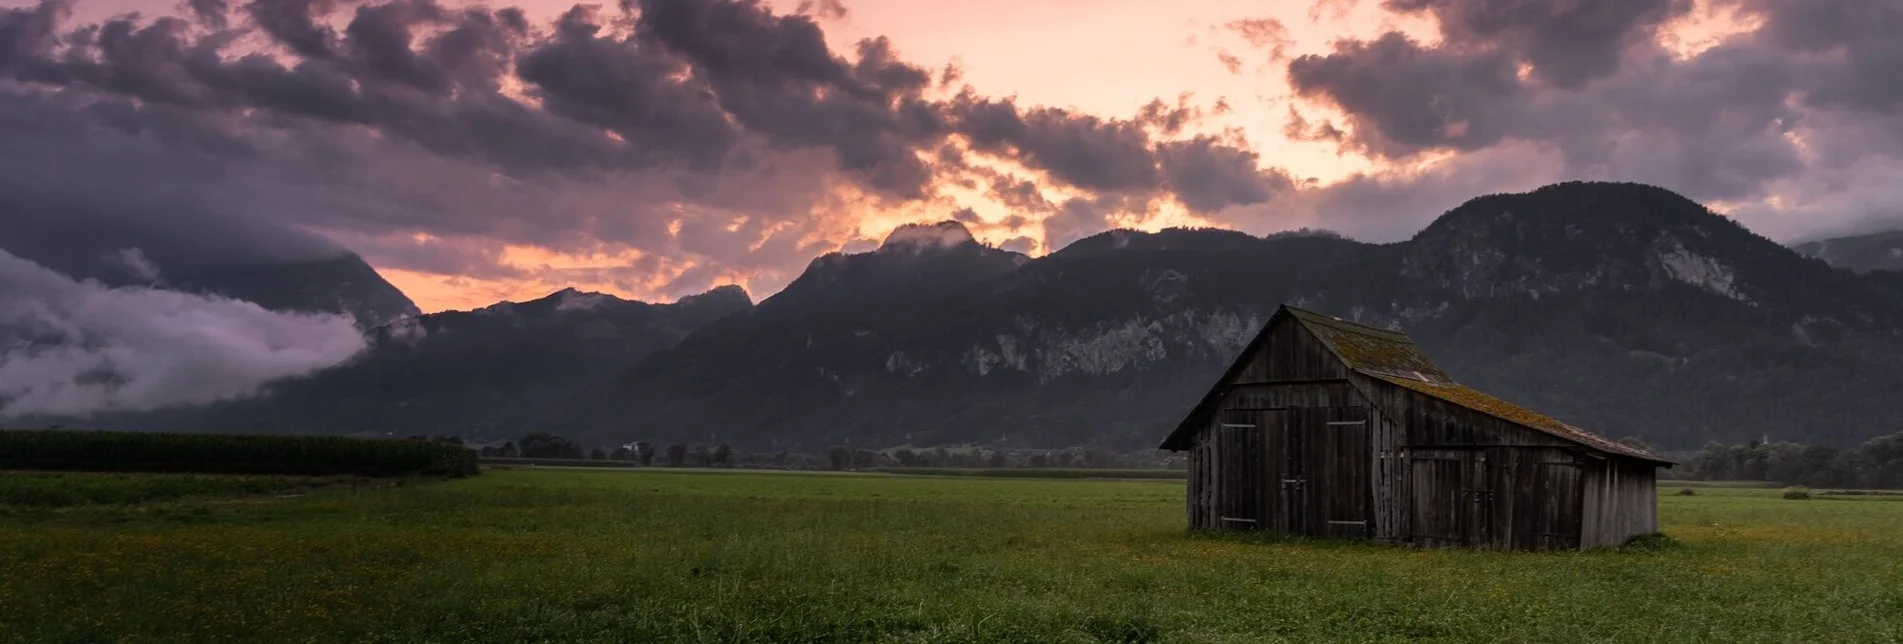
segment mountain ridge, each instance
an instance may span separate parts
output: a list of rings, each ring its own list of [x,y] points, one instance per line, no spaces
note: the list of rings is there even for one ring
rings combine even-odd
[[[1446,213],[1409,241],[1373,245],[1331,236],[1256,238],[1227,231],[1107,232],[994,275],[966,275],[928,299],[912,293],[830,288],[841,283],[823,279],[776,295],[749,315],[712,324],[636,366],[585,408],[568,426],[583,436],[641,430],[658,439],[714,433],[763,444],[1013,442],[1140,446],[1188,406],[1273,309],[1284,302],[1410,333],[1463,381],[1610,436],[1635,435],[1673,447],[1749,432],[1840,442],[1883,433],[1881,407],[1859,401],[1889,400],[1867,384],[1846,383],[1848,394],[1826,393],[1774,365],[1839,361],[1845,373],[1903,378],[1894,322],[1903,319],[1895,289],[1806,259],[1675,193],[1645,185],[1573,182],[1517,194],[1480,196]],[[819,304],[873,315],[808,316]],[[616,418],[638,429],[606,429],[600,418]],[[1807,413],[1835,405],[1828,419]]]

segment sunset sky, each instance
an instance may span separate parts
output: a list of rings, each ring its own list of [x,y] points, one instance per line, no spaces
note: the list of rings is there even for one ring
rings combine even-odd
[[[716,0],[628,0],[589,7],[541,1],[471,5],[413,0],[232,0],[49,2],[0,0],[1,203],[47,203],[97,229],[162,229],[183,261],[241,261],[358,252],[428,312],[532,298],[568,286],[661,302],[729,283],[766,297],[825,251],[868,249],[901,223],[960,219],[984,242],[1039,255],[1106,228],[1211,225],[1259,233],[1309,226],[1379,242],[1401,239],[1469,197],[1571,179],[1640,180],[1684,193],[1779,241],[1897,226],[1903,213],[1903,4],[1862,0],[1330,0],[1314,4],[1204,0],[879,0],[751,3]]]

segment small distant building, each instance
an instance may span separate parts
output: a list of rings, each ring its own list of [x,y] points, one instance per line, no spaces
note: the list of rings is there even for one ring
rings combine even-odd
[[[1470,547],[1522,550],[1562,550],[1621,544],[1631,537],[1656,532],[1656,471],[1673,464],[1651,453],[1594,434],[1456,383],[1405,335],[1283,305],[1161,446],[1165,450],[1189,453],[1187,510],[1190,527],[1200,530],[1264,530],[1315,537],[1372,539],[1428,547]]]

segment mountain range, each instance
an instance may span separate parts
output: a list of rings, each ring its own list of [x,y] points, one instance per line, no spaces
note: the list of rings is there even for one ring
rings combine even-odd
[[[1804,255],[1821,259],[1832,265],[1862,273],[1874,271],[1903,271],[1903,230],[1891,230],[1801,243],[1792,247]]]
[[[1408,332],[1460,381],[1608,436],[1636,436],[1665,449],[1758,438],[1847,445],[1901,429],[1893,419],[1903,395],[1903,274],[1844,270],[1770,241],[1672,191],[1636,184],[1568,183],[1469,200],[1404,242],[1371,245],[1320,231],[1259,237],[1213,228],[1105,232],[1037,259],[980,244],[956,222],[902,227],[875,251],[817,257],[796,281],[757,305],[732,286],[664,306],[566,290],[536,301],[403,318],[372,330],[372,349],[349,363],[312,377],[279,383],[263,398],[208,407],[98,419],[93,424],[254,430],[454,434],[485,440],[548,429],[590,444],[726,441],[750,450],[969,443],[1034,447],[1087,444],[1121,448],[1152,447],[1282,302]]]

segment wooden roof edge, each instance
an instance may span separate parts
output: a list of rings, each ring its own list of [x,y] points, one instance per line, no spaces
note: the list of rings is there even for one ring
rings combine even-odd
[[[1403,331],[1370,325],[1283,303],[1282,308],[1305,322],[1325,324],[1337,327],[1347,331],[1361,333],[1385,340],[1410,344],[1417,344],[1410,336]]]
[[[1224,385],[1233,380],[1245,366],[1267,337],[1270,330],[1282,316],[1289,315],[1290,308],[1285,304],[1262,325],[1236,358],[1185,417],[1159,446],[1159,449],[1170,451],[1184,451],[1188,449],[1187,439],[1194,433],[1196,427],[1206,422],[1215,405],[1219,404],[1227,389]]]

